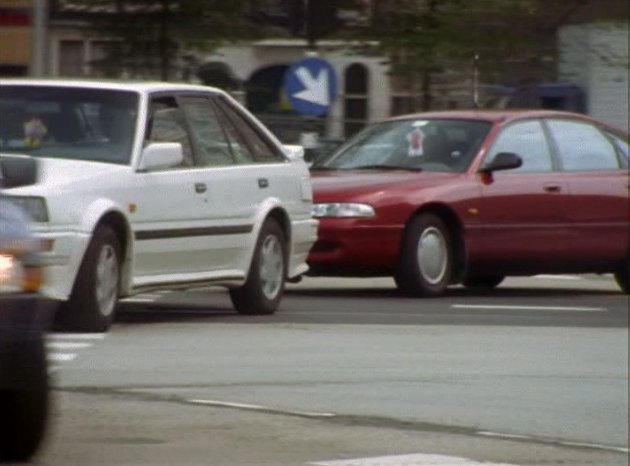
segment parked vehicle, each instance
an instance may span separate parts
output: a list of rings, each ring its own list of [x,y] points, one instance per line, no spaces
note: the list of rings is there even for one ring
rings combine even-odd
[[[470,287],[494,288],[507,276],[546,273],[614,273],[622,290],[629,294],[630,218],[628,155],[628,135],[580,114],[550,111],[451,111],[402,116],[373,124],[313,166],[314,216],[320,220],[319,237],[308,258],[311,275],[350,276],[393,276],[398,287],[411,295],[434,296],[442,294],[448,285],[460,283]]]
[[[42,299],[38,292],[43,277],[37,256],[38,248],[30,234],[27,215],[0,195],[0,433],[0,462],[26,461],[36,452],[44,437],[47,423],[49,400],[48,372],[43,332],[47,326],[53,307],[52,302]]]
[[[226,286],[237,312],[244,314],[265,314],[275,312],[280,302],[286,279],[301,276],[307,269],[305,258],[316,237],[317,221],[311,218],[312,195],[308,168],[303,159],[303,151],[283,147],[271,133],[229,95],[219,89],[185,84],[34,80],[0,80],[0,154],[1,163],[33,165],[40,178],[36,184],[8,186],[5,192],[34,218],[34,234],[47,246],[42,256],[48,278],[43,294],[62,301],[56,320],[62,328],[86,331],[105,331],[111,325],[118,299],[146,289],[216,285]]]

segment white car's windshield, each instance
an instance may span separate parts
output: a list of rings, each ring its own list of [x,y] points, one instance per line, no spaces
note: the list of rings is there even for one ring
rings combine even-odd
[[[492,124],[485,121],[446,119],[418,119],[390,121],[372,125],[368,127],[334,152],[330,156],[315,164],[313,169],[398,169],[451,172],[462,172],[467,169],[489,131]]]
[[[130,159],[137,118],[137,112],[139,96],[135,93],[127,91],[64,87],[3,85],[0,90],[0,152],[12,152],[40,157],[49,157],[106,162],[126,165]]]

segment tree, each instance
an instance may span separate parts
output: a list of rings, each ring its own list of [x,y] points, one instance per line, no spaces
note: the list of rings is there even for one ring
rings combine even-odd
[[[420,95],[419,106],[423,111],[433,107],[434,87],[437,77],[442,83],[450,77],[460,82],[473,81],[474,66],[478,65],[482,81],[512,84],[553,79],[555,73],[556,51],[556,36],[559,27],[569,22],[621,18],[627,18],[627,0],[489,0],[371,0],[368,25],[352,34],[364,41],[377,41],[379,50],[390,60],[391,73]]]
[[[157,70],[161,79],[167,80],[172,78],[176,60],[183,56],[192,61],[192,52],[200,50],[207,51],[223,43],[249,37],[256,37],[258,30],[252,27],[243,13],[246,0],[73,0],[65,4],[83,6],[84,17],[104,38],[113,39],[107,42],[106,56],[94,65],[107,69],[108,74],[119,75],[125,72],[132,75],[137,75],[148,70]]]

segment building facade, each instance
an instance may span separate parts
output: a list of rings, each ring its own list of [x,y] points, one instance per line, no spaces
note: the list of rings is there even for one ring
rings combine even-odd
[[[628,22],[606,23],[607,22],[567,26],[559,31],[559,44],[560,58],[558,66],[558,76],[561,81],[576,83],[583,90],[586,101],[586,112],[593,116],[628,132],[629,126],[629,35]]]
[[[33,0],[0,0],[0,76],[27,76],[31,67],[32,49]]]

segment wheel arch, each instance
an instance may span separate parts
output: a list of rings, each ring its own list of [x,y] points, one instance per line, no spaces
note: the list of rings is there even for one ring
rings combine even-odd
[[[132,261],[133,237],[131,228],[126,218],[121,212],[115,210],[111,210],[104,213],[94,226],[93,231],[102,226],[107,226],[111,228],[116,236],[120,246],[122,255],[121,262],[120,292],[122,296],[130,292]]]
[[[270,210],[265,218],[271,218],[278,222],[285,236],[285,240],[287,241],[287,244],[290,244],[291,234],[291,223],[288,215],[286,211],[279,206],[277,206]]]
[[[291,239],[291,223],[287,212],[282,207],[277,205],[270,210],[264,218],[263,223],[268,219],[272,219],[278,223],[285,237],[285,248],[286,248],[284,260],[285,276],[288,274],[289,260],[291,253],[292,242]]]
[[[254,224],[255,235],[252,235],[251,242],[248,247],[247,262],[244,266],[244,273],[247,277],[254,255],[256,246],[262,227],[266,220],[271,218],[279,224],[285,237],[285,243],[287,248],[285,262],[285,270],[288,266],[288,262],[291,252],[291,239],[292,235],[291,226],[289,215],[277,199],[271,198],[264,202],[256,217]]]
[[[451,283],[459,283],[465,274],[467,263],[467,255],[464,234],[463,224],[459,216],[450,206],[440,203],[427,203],[416,209],[406,222],[399,247],[400,254],[402,254],[403,243],[407,233],[407,231],[413,220],[425,214],[432,214],[440,218],[445,224],[451,236],[452,243],[455,250],[455,262],[452,276]]]

